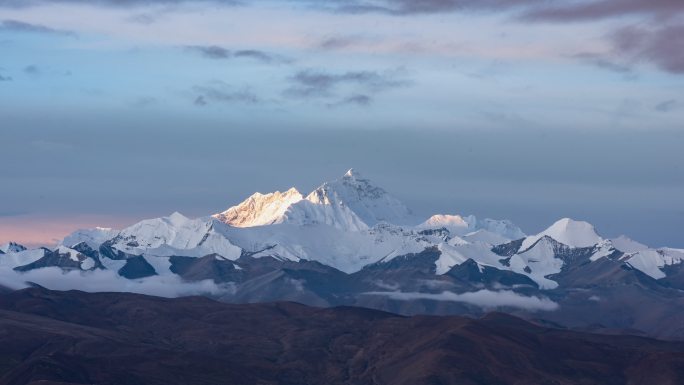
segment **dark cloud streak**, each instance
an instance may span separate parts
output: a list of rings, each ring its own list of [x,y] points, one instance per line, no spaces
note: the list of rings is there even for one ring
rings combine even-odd
[[[6,31],[9,32],[31,33],[46,34],[55,35],[72,36],[77,35],[71,31],[55,29],[51,28],[41,25],[28,23],[16,20],[4,20],[0,22],[0,32]]]
[[[141,7],[161,5],[179,5],[189,3],[209,2],[216,4],[233,6],[242,4],[242,2],[237,0],[0,0],[0,7],[15,8],[22,8],[34,6],[49,5],[56,3],[73,4],[80,4],[106,6],[117,7]]]
[[[247,88],[237,89],[222,81],[215,81],[205,85],[197,85],[192,88],[192,92],[196,95],[193,103],[197,106],[204,106],[213,102],[227,104],[239,103],[246,104],[256,104],[262,101],[254,92]]]
[[[285,91],[286,95],[304,98],[333,96],[335,90],[338,86],[349,85],[360,87],[370,92],[374,93],[388,89],[407,86],[411,83],[406,80],[398,78],[396,74],[392,72],[360,71],[353,71],[337,74],[314,70],[302,70],[293,75],[290,79],[293,85]]]
[[[557,2],[556,5],[536,7],[530,9],[525,12],[523,19],[534,21],[547,21],[562,22],[587,21],[617,17],[629,15],[645,15],[668,18],[673,15],[681,14],[684,10],[684,2],[679,0],[595,0],[594,1],[574,2]]]
[[[665,113],[668,112],[672,111],[677,105],[677,100],[671,99],[658,103],[654,108],[656,111]]]
[[[345,106],[353,105],[361,107],[367,107],[372,103],[373,99],[369,95],[361,94],[354,94],[337,101],[338,102],[328,104],[328,108],[335,108]]]
[[[283,64],[290,63],[291,60],[275,54],[271,54],[260,50],[231,50],[220,46],[212,45],[207,46],[190,46],[184,47],[189,51],[197,53],[206,58],[217,60],[227,60],[239,58],[249,58],[263,63],[272,64]]]

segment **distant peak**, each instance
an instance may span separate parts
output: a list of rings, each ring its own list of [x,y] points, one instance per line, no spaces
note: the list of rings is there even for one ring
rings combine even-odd
[[[28,250],[24,246],[14,242],[9,242],[4,244],[0,245],[0,249],[3,253],[20,252],[26,250]]]
[[[292,187],[286,191],[285,190],[285,194],[302,194],[294,187]]]
[[[597,234],[593,225],[585,221],[580,221],[569,218],[562,218],[554,223],[544,231],[534,236],[528,237],[524,240],[521,249],[525,249],[530,247],[540,239],[547,236],[561,243],[571,247],[587,247],[595,245],[601,242],[602,238]]]
[[[563,226],[574,226],[572,225],[581,226],[592,226],[592,225],[585,221],[576,220],[568,217],[566,217],[560,219],[554,223],[554,225]]]
[[[584,221],[576,220],[567,217],[561,219],[557,221],[549,227],[546,231],[552,232],[553,230],[560,231],[581,232],[585,232],[589,234],[595,234],[595,230],[593,225],[588,222]]]
[[[182,214],[176,211],[169,215],[169,217],[168,218],[173,221],[184,221],[188,219],[187,217],[186,217]]]
[[[361,174],[353,168],[350,168],[343,176],[344,179],[362,179]]]

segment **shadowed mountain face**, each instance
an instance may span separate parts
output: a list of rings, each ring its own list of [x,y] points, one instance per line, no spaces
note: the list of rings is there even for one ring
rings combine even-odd
[[[200,297],[168,299],[123,293],[54,292],[38,288],[32,288],[0,295],[0,383],[8,384],[329,384],[681,384],[684,380],[684,343],[666,342],[637,337],[600,335],[539,327],[511,316],[496,313],[477,319],[426,316],[404,317],[367,309],[349,307],[321,309],[290,303],[249,304],[235,305],[216,302]]]

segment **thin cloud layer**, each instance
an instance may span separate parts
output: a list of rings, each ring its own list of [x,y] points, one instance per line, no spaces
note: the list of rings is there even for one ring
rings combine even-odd
[[[231,293],[234,289],[231,284],[217,285],[211,280],[188,283],[175,276],[155,276],[137,280],[130,280],[119,276],[116,272],[109,270],[97,270],[89,272],[76,271],[64,272],[56,267],[43,268],[23,273],[18,273],[7,267],[0,267],[0,284],[11,289],[20,289],[28,287],[32,282],[53,290],[79,290],[89,292],[128,292],[173,298],[177,297],[195,295],[213,295]]]
[[[459,294],[447,291],[438,294],[414,292],[369,292],[364,294],[371,295],[385,296],[395,300],[399,300],[403,301],[424,299],[428,300],[458,302],[474,305],[486,309],[490,309],[502,307],[510,307],[536,311],[552,311],[558,309],[558,304],[547,298],[543,298],[532,296],[526,296],[510,291],[505,290],[499,291],[482,290],[478,291]]]

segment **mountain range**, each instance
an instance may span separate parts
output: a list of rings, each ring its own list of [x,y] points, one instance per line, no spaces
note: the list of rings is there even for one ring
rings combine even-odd
[[[538,234],[528,235],[510,221],[444,213],[421,219],[396,198],[353,169],[338,179],[324,184],[305,195],[293,188],[283,192],[255,193],[246,200],[219,213],[199,218],[188,218],[179,213],[140,222],[121,230],[99,228],[80,230],[64,238],[56,248],[27,249],[14,243],[0,246],[0,284],[16,290],[32,282],[51,288],[93,291],[132,291],[170,296],[198,294],[229,303],[292,301],[323,307],[344,305],[359,306],[405,314],[461,315],[480,316],[494,309],[544,324],[587,331],[640,334],[669,339],[684,339],[684,249],[652,248],[625,237],[606,239],[589,223],[563,217]]]

